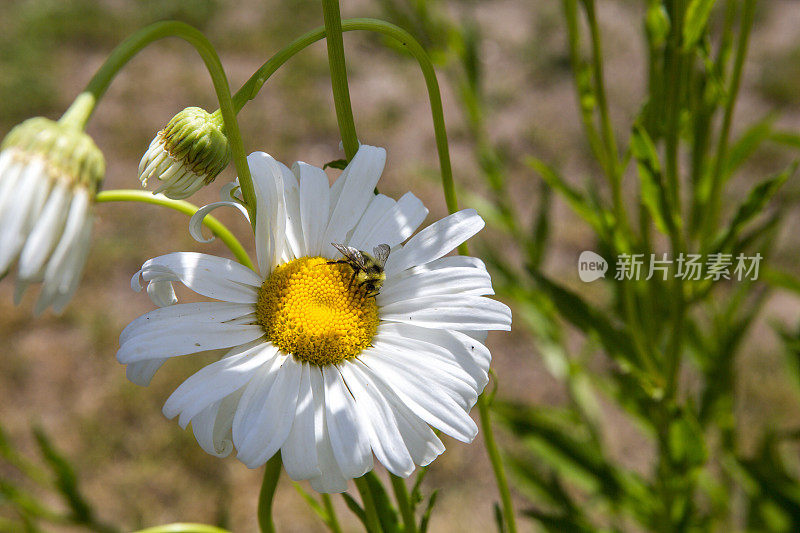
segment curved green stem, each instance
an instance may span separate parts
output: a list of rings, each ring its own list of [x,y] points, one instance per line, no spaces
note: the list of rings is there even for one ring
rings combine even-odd
[[[403,520],[403,533],[417,533],[416,521],[410,501],[410,497],[404,479],[390,473],[390,477],[393,489]]]
[[[359,30],[380,33],[393,39],[400,44],[417,60],[423,75],[429,98],[443,186],[448,209],[453,213],[458,210],[449,152],[441,95],[433,64],[422,46],[405,30],[391,23],[371,18],[354,18],[342,20],[341,25],[343,32]],[[287,61],[300,51],[325,37],[325,27],[319,27],[301,36],[273,56],[258,69],[233,97],[237,110],[241,110],[244,105],[255,97],[269,77]]]
[[[150,192],[139,190],[109,190],[98,193],[95,199],[97,203],[110,202],[142,202],[167,207],[191,216],[200,209],[189,201],[169,199],[162,195],[154,195]],[[209,215],[204,218],[203,222],[206,227],[226,245],[240,263],[255,271],[255,267],[244,248],[241,244],[225,225],[215,218]]]
[[[236,170],[238,175],[244,201],[251,219],[255,223],[255,194],[243,144],[227,78],[216,51],[206,37],[197,29],[183,22],[166,21],[155,23],[139,30],[116,47],[91,80],[84,91],[75,101],[59,120],[63,123],[74,123],[83,128],[93,112],[97,103],[102,97],[119,71],[128,61],[149,44],[162,38],[172,36],[181,38],[193,46],[202,58],[210,74],[219,103]]]
[[[381,533],[382,528],[381,527],[379,518],[371,490],[365,476],[353,479],[361,497],[366,517],[366,528],[369,533]]]
[[[353,158],[358,150],[358,139],[356,134],[347,78],[346,64],[343,46],[342,31],[342,24],[338,0],[322,0],[323,12],[325,24],[327,48],[334,102],[338,124],[346,157],[349,161]]]
[[[272,504],[282,468],[281,455],[278,451],[266,464],[261,488],[259,496],[258,513],[258,521],[261,533],[274,533],[275,529],[274,523],[272,517]]]
[[[193,523],[174,523],[170,524],[152,527],[136,531],[135,533],[230,533],[229,531],[221,528],[209,525]]]

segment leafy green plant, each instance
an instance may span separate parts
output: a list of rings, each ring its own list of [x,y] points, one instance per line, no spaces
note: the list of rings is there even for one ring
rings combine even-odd
[[[562,382],[570,400],[561,408],[497,400],[494,409],[513,437],[506,454],[517,488],[529,503],[522,512],[546,531],[646,530],[665,531],[736,529],[781,531],[798,528],[796,501],[800,480],[781,450],[787,436],[765,428],[757,453],[746,452],[740,442],[742,433],[756,434],[761,429],[743,428],[734,410],[739,379],[736,359],[764,314],[764,304],[774,290],[798,290],[797,275],[780,270],[776,236],[797,199],[783,192],[795,174],[796,164],[769,177],[757,176],[749,162],[766,145],[797,148],[796,134],[777,130],[773,114],[732,135],[735,111],[756,10],[756,1],[648,0],[641,19],[647,53],[645,98],[634,120],[622,129],[611,121],[606,86],[603,41],[595,0],[561,0],[563,23],[582,126],[598,174],[578,188],[553,165],[531,155],[525,158],[530,180],[541,179],[539,202],[532,220],[521,218],[509,192],[511,169],[519,164],[489,137],[490,104],[482,86],[480,29],[476,19],[452,20],[438,3],[404,3],[385,0],[386,11],[401,24],[423,33],[457,90],[477,162],[490,196],[472,198],[495,228],[509,236],[523,259],[522,264],[509,259],[512,254],[489,245],[485,254],[498,277],[497,292],[515,302],[516,321],[532,332],[538,353],[551,373]],[[612,263],[600,293],[582,294],[544,267],[553,249],[551,202],[555,195],[585,224],[599,254]],[[691,254],[720,259],[759,256],[760,275],[737,281],[705,275],[690,280],[670,272],[634,278],[622,260],[637,257],[682,260]],[[610,453],[606,441],[610,428],[602,403],[623,412],[648,441],[650,463],[646,473],[632,469]],[[784,342],[796,366],[797,334],[782,330]],[[733,177],[753,183],[743,196],[732,185]]]

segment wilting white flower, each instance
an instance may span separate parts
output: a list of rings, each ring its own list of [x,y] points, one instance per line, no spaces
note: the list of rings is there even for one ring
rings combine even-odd
[[[228,165],[231,156],[229,144],[223,128],[223,122],[220,112],[210,113],[198,107],[189,107],[174,116],[164,129],[158,132],[140,162],[138,170],[139,178],[143,187],[147,186],[148,180],[155,178],[161,182],[153,194],[161,192],[169,198],[180,199],[190,196],[209,183]]]
[[[485,225],[473,210],[463,210],[438,221],[412,236],[429,211],[409,192],[397,201],[373,192],[385,164],[385,150],[364,145],[332,187],[322,169],[299,162],[291,170],[262,152],[248,157],[257,197],[255,232],[259,274],[231,260],[197,253],[173,253],[147,261],[131,282],[140,291],[140,279],[148,283],[148,292],[161,307],[136,319],[122,332],[117,357],[133,382],[146,385],[167,358],[213,349],[228,349],[227,353],[186,380],[167,400],[163,413],[185,427],[191,422],[198,443],[210,454],[226,456],[235,448],[239,459],[250,468],[261,466],[280,449],[285,470],[293,480],[308,480],[320,492],[344,492],[347,481],[373,469],[373,454],[390,472],[407,478],[417,465],[429,465],[445,448],[432,428],[469,443],[479,431],[468,414],[486,384],[491,355],[483,343],[487,330],[509,330],[511,318],[508,306],[484,296],[493,294],[490,277],[479,258],[446,255]],[[385,279],[376,298],[352,278],[353,272],[331,242],[367,251],[385,243],[392,248],[384,267]],[[220,301],[168,305],[176,302],[171,283],[180,282],[197,293]],[[231,201],[208,205],[193,221],[195,233],[203,215],[218,206],[239,204]]]
[[[37,315],[51,305],[59,313],[70,299],[78,286],[89,249],[93,219],[92,208],[93,199],[104,175],[104,158],[90,137],[78,129],[43,118],[33,118],[15,127],[4,140],[0,154],[0,278],[7,274],[16,260],[18,267],[15,302],[19,302],[29,283],[43,282],[34,311]]]

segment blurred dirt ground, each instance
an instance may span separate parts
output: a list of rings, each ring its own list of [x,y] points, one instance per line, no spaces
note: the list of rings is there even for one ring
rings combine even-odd
[[[253,531],[261,471],[250,471],[233,458],[220,460],[204,454],[191,436],[159,412],[166,397],[182,380],[214,355],[181,358],[164,366],[147,390],[129,383],[115,357],[119,332],[133,318],[153,308],[146,295],[131,292],[129,279],[146,259],[177,250],[193,250],[227,256],[221,244],[198,244],[187,233],[187,217],[149,205],[98,205],[94,244],[83,283],[64,315],[31,319],[33,293],[16,309],[11,302],[13,279],[0,282],[0,422],[24,453],[36,457],[30,424],[40,424],[78,468],[81,483],[102,520],[130,529],[177,521],[224,522],[234,531]],[[317,2],[179,0],[6,0],[0,4],[0,135],[28,116],[41,114],[54,118],[69,104],[117,42],[139,26],[163,18],[180,18],[201,27],[217,47],[234,89],[284,43],[323,22]],[[456,18],[466,9],[475,14],[483,30],[491,133],[515,162],[512,186],[524,215],[529,217],[538,180],[518,162],[528,153],[559,164],[579,184],[593,173],[575,108],[559,3],[492,0],[479,3],[454,2],[449,7]],[[437,160],[424,84],[414,64],[365,35],[345,35],[353,105],[361,142],[388,147],[388,161],[380,190],[395,197],[411,189],[432,209],[428,222],[447,214],[437,179]],[[107,158],[106,189],[137,187],[136,164],[156,131],[176,112],[192,104],[215,110],[215,97],[202,63],[189,46],[171,39],[151,47],[135,58],[115,81],[88,128]],[[289,165],[298,158],[318,166],[341,157],[323,43],[294,58],[239,115],[247,151],[265,150]],[[782,126],[800,131],[800,10],[792,0],[761,2],[735,130],[775,109]],[[480,437],[470,446],[446,439],[448,451],[432,465],[423,487],[442,491],[430,525],[433,532],[494,531],[492,506],[498,500]],[[609,98],[616,123],[624,126],[635,115],[643,92],[644,60],[639,25],[642,1],[604,0],[599,9],[607,50]],[[739,414],[750,425],[800,423],[798,396],[787,381],[776,341],[764,322],[740,362],[742,377]],[[488,337],[502,397],[554,405],[565,399],[559,384],[545,371],[527,333],[521,329]],[[560,205],[554,205],[557,221],[546,267],[577,288],[574,264],[580,250],[593,248],[590,234]],[[462,188],[482,191],[472,147],[450,88],[442,78],[455,175]],[[609,409],[607,435],[613,453],[630,466],[645,470],[650,454],[646,441],[624,416]],[[325,530],[285,477],[278,491],[275,516],[281,532]],[[767,151],[732,185],[734,193],[786,163],[786,153]],[[776,297],[769,302],[767,317],[795,323],[799,313],[796,300]],[[343,16],[381,16],[377,2],[343,0]],[[797,234],[784,236],[778,263],[796,273]],[[251,233],[237,213],[216,212],[252,251]],[[220,185],[234,178],[230,168],[213,185],[190,199],[198,205],[216,200]],[[346,531],[357,525],[338,497],[334,499]],[[0,466],[0,475],[16,479],[15,471]]]

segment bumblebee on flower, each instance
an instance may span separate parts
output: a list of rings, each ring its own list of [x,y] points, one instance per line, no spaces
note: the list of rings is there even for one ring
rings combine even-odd
[[[293,480],[308,480],[320,492],[346,491],[347,481],[373,469],[373,455],[393,474],[406,477],[419,465],[429,465],[445,448],[432,428],[469,443],[478,429],[468,414],[486,384],[491,355],[482,342],[488,330],[509,330],[511,314],[507,306],[484,296],[494,294],[483,262],[475,258],[445,255],[483,228],[483,221],[472,209],[455,213],[414,234],[429,212],[411,192],[396,200],[373,192],[385,164],[385,150],[363,145],[332,187],[322,169],[298,161],[291,170],[264,153],[252,153],[248,159],[257,199],[255,238],[258,273],[230,260],[196,253],[174,253],[147,261],[131,282],[137,291],[144,280],[154,301],[166,306],[139,317],[122,332],[117,360],[127,365],[129,379],[145,386],[167,358],[215,349],[230,351],[186,380],[167,400],[163,413],[186,427],[190,422],[199,444],[209,453],[223,457],[236,449],[237,457],[251,469],[260,466],[280,450],[285,469]],[[172,283],[177,282],[217,302],[176,304]],[[192,222],[199,225],[202,214],[222,205],[240,206],[238,199],[232,198],[205,208]],[[386,280],[380,283],[362,271],[379,264]]]

